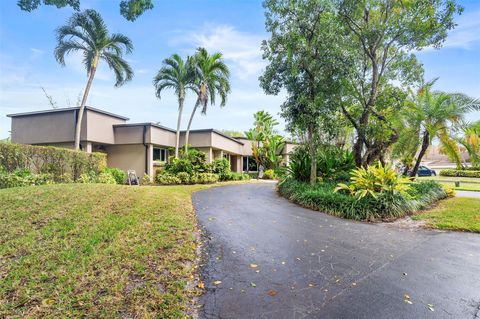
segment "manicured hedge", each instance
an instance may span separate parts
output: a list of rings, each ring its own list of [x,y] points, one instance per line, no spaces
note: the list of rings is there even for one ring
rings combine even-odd
[[[87,174],[94,173],[98,176],[106,167],[106,154],[100,153],[89,153],[61,148],[51,147],[26,145],[0,142],[0,171],[11,173],[18,171],[28,171],[34,174],[50,174],[55,182],[61,182],[65,179],[69,178],[74,181],[78,180],[82,174]]]
[[[376,199],[372,197],[365,197],[359,200],[352,196],[338,192],[333,192],[337,183],[321,183],[313,186],[307,183],[296,181],[290,178],[281,182],[278,186],[278,190],[280,195],[292,201],[305,207],[348,219],[363,220],[391,219],[401,217],[424,208],[441,199],[447,197],[447,193],[443,189],[440,184],[433,181],[428,181],[416,183],[412,183],[410,193],[414,197],[411,199],[406,199],[398,195],[384,196],[380,196]]]
[[[439,176],[454,177],[473,177],[480,178],[480,169],[477,170],[470,168],[461,170],[453,169],[449,169],[441,170],[439,174],[441,175]]]

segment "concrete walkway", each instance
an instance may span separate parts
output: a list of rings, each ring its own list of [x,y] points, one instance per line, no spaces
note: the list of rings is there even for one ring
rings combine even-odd
[[[457,197],[463,197],[476,198],[480,198],[480,192],[472,191],[462,191],[456,190],[455,192]],[[480,211],[480,208],[479,209]]]
[[[199,317],[206,318],[478,318],[480,303],[480,236],[475,234],[401,229],[391,226],[353,222],[299,207],[276,195],[273,184],[248,184],[212,188],[195,194],[193,199],[200,223],[209,239],[206,244],[204,266],[200,268],[207,292],[200,300],[203,306]]]

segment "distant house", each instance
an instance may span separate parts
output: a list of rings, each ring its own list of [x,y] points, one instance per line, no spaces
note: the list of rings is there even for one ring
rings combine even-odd
[[[87,152],[103,152],[107,154],[108,165],[126,170],[134,169],[138,174],[146,173],[153,177],[155,161],[167,161],[169,156],[168,149],[175,146],[175,130],[159,125],[151,123],[127,123],[128,118],[91,107],[86,107],[82,121],[81,140],[81,149]],[[39,145],[48,145],[69,148],[74,148],[75,123],[79,112],[79,107],[67,108],[12,114],[6,115],[12,119],[11,138],[13,143]],[[232,171],[239,172],[256,170],[254,163],[250,141],[244,138],[232,138],[214,129],[191,130],[189,140],[191,146],[206,153],[208,163],[214,159],[223,157],[229,159]],[[281,152],[284,164],[288,164],[289,155],[296,144],[288,143]],[[185,132],[181,131],[180,145],[184,144]]]

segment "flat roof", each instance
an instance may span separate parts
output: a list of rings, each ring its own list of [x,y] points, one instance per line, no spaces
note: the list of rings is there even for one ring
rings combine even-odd
[[[197,133],[206,132],[211,132],[215,133],[219,135],[235,142],[239,144],[243,145],[245,144],[241,142],[236,139],[225,134],[217,130],[213,129],[196,129],[194,130],[190,130],[191,134],[193,132],[199,132]],[[180,132],[183,133],[187,132],[184,130]]]
[[[42,114],[46,114],[60,112],[67,112],[77,110],[81,107],[70,107],[68,108],[62,108],[46,110],[28,112],[9,114],[7,114],[7,117],[18,117],[35,115]],[[112,113],[102,110],[88,106],[85,106],[86,109],[92,111],[110,116],[124,120],[129,120],[129,118]]]
[[[142,123],[133,123],[117,124],[113,125],[114,129],[116,127],[130,127],[145,126],[149,126],[165,130],[176,133],[176,130],[174,130],[170,128],[164,126],[149,122],[146,122]]]

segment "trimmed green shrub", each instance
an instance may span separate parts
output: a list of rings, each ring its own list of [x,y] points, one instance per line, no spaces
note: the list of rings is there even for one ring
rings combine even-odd
[[[218,174],[221,181],[222,180],[228,180],[228,177],[231,172],[230,166],[230,162],[225,158],[221,158],[219,159],[215,159],[211,164],[211,169],[212,173]]]
[[[201,184],[208,184],[215,183],[219,180],[219,176],[217,174],[211,173],[199,173],[197,178],[197,182]]]
[[[440,176],[453,177],[467,177],[480,178],[480,170],[475,170],[471,168],[462,170],[453,169],[449,169],[441,170],[439,174]]]
[[[127,179],[127,173],[124,171],[118,168],[108,167],[106,167],[104,171],[104,172],[108,173],[112,175],[116,182],[116,184],[118,184],[122,185],[126,183]]]
[[[268,169],[264,171],[263,179],[275,179],[275,173],[273,169]]]
[[[11,173],[20,170],[26,170],[32,172],[32,175],[39,174],[50,174],[55,181],[63,182],[65,179],[64,175],[68,173],[75,182],[82,174],[93,171],[97,175],[105,169],[106,165],[106,154],[100,153],[89,153],[67,149],[47,146],[35,146],[0,142],[0,169]]]
[[[76,182],[86,184],[92,183],[96,183],[97,181],[97,175],[92,171],[91,171],[87,173],[82,173],[76,181]]]
[[[107,184],[117,184],[116,180],[113,175],[109,172],[101,172],[96,179],[97,184],[98,183]]]
[[[157,174],[155,182],[162,185],[176,185],[181,184],[181,180],[176,176],[166,172],[164,172],[160,174]]]
[[[51,174],[32,174],[28,173],[28,174],[23,171],[20,171],[16,173],[0,172],[0,189],[6,188],[17,187],[29,186],[40,185],[53,184],[53,178]]]
[[[323,212],[340,217],[358,220],[367,220],[371,221],[379,219],[388,219],[401,217],[427,207],[440,199],[446,198],[447,194],[440,185],[434,181],[428,181],[416,183],[411,183],[408,192],[411,198],[406,198],[397,193],[386,193],[380,194],[375,198],[371,196],[366,196],[359,199],[353,196],[334,191],[335,183],[329,182],[313,185],[303,182],[296,181],[292,178],[289,178],[279,183],[278,188],[280,195],[292,201],[305,207]]]
[[[149,175],[145,173],[144,173],[140,181],[140,185],[146,186],[151,185],[153,185],[153,183]]]
[[[169,173],[174,175],[179,173],[181,172],[185,172],[191,175],[194,171],[194,165],[186,158],[181,158],[179,159],[173,158],[170,162],[165,165],[165,171]]]
[[[189,184],[190,182],[190,175],[187,173],[185,172],[181,172],[176,175],[180,180],[182,184]]]
[[[233,181],[248,180],[250,179],[250,175],[245,173],[241,173],[231,172],[225,175],[223,181]]]

